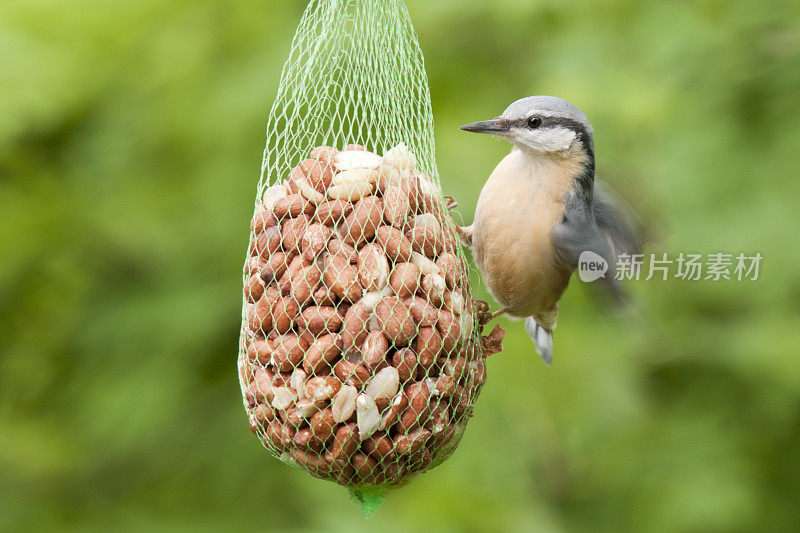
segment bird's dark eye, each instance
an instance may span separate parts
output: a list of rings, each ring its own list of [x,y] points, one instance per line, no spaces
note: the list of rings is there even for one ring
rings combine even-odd
[[[534,129],[535,129],[539,128],[542,124],[542,118],[539,116],[533,116],[528,119],[528,124],[529,128]]]

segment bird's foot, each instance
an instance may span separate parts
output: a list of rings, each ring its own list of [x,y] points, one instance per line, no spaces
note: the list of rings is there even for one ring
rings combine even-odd
[[[455,229],[458,236],[463,246],[472,247],[473,230],[472,226],[464,227],[460,226],[456,223]]]
[[[489,312],[490,308],[489,304],[485,301],[483,300],[473,299],[473,303],[475,307],[476,311],[476,312],[481,313],[481,312],[485,313]]]
[[[450,211],[451,211],[457,208],[459,204],[458,203],[453,196],[446,196],[444,197],[445,207]]]
[[[484,326],[493,320],[501,316],[507,312],[507,307],[504,307],[494,312],[489,312],[488,303],[480,301],[481,304],[486,305],[484,310],[479,309],[477,313],[479,324],[482,326]]]

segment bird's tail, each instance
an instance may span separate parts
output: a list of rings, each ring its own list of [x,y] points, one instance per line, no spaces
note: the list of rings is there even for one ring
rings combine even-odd
[[[547,365],[551,365],[553,358],[554,346],[552,329],[548,329],[538,323],[535,318],[532,316],[525,319],[525,326],[529,335],[534,342],[537,351]]]

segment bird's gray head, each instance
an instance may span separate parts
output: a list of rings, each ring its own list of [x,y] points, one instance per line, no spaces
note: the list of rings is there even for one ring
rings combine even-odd
[[[578,142],[582,143],[584,151],[593,152],[593,129],[586,116],[579,108],[561,98],[550,96],[531,96],[512,103],[500,117],[463,126],[461,129],[469,132],[490,134],[502,137],[513,143],[521,149],[541,153],[551,153],[562,152],[571,148]]]

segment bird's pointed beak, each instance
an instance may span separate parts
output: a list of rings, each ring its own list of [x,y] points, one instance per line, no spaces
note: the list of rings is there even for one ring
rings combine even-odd
[[[466,131],[476,133],[497,135],[501,135],[508,132],[509,129],[506,121],[499,117],[488,120],[473,123],[462,126],[460,129]]]

